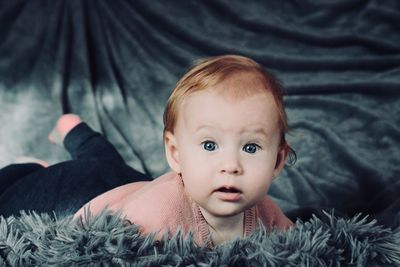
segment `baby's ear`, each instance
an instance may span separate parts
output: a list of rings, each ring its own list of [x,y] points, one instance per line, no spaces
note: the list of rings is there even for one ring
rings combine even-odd
[[[286,145],[282,146],[279,149],[277,156],[275,168],[273,173],[274,177],[278,177],[278,176],[280,172],[283,168],[285,164],[288,154],[288,150]]]
[[[179,160],[179,153],[176,138],[174,134],[168,131],[166,131],[164,136],[164,140],[165,150],[167,161],[171,169],[175,171],[176,173],[180,173],[181,171]]]

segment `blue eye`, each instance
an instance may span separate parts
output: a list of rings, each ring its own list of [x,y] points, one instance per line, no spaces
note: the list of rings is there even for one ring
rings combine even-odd
[[[243,151],[244,151],[248,153],[254,154],[259,148],[259,146],[255,144],[248,144],[243,147]]]
[[[206,141],[202,143],[204,149],[208,151],[213,151],[215,150],[217,146],[215,142],[210,141]]]

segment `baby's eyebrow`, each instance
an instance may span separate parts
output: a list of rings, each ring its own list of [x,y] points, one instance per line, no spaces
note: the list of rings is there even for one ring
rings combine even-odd
[[[259,136],[260,135],[264,137],[268,137],[272,135],[266,131],[265,130],[264,128],[256,128],[258,129],[245,130],[240,133],[242,133],[251,135],[255,135]]]
[[[264,128],[265,127],[259,127],[255,128],[249,129],[244,129],[239,132],[239,134],[244,134],[257,135],[261,135],[267,137],[269,137],[271,134],[267,132]],[[219,129],[213,126],[209,125],[202,125],[197,128],[196,127],[195,133],[196,133],[203,130],[210,130],[219,131]]]
[[[196,133],[202,130],[215,130],[216,128],[210,125],[202,125],[198,127],[197,127],[194,132],[196,132]]]

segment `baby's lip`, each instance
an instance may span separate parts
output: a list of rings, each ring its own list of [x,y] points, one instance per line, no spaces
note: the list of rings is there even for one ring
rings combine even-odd
[[[239,189],[233,186],[227,185],[225,185],[220,187],[213,191],[215,192],[232,193],[241,193],[243,192]]]

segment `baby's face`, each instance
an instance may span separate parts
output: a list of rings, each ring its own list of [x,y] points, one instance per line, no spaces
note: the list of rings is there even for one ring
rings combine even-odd
[[[218,88],[211,88],[203,91],[196,92],[189,96],[182,105],[174,135],[170,134],[170,144],[174,144],[175,148],[171,149],[171,155],[168,160],[175,171],[181,172],[186,192],[200,207],[209,216],[229,216],[236,215],[254,205],[265,197],[274,176],[277,176],[283,165],[286,156],[284,151],[280,149],[280,132],[278,126],[278,115],[273,95],[269,93],[262,92],[240,98],[234,98],[218,93]],[[232,77],[229,82],[222,82],[214,87],[227,86],[262,86],[262,83],[250,83],[240,79],[232,83]]]

